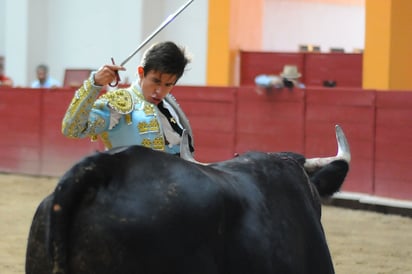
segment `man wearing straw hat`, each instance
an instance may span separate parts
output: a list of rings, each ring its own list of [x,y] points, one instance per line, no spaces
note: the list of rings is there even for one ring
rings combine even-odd
[[[285,87],[293,88],[294,87],[301,88],[305,88],[305,85],[299,81],[300,76],[301,78],[301,74],[302,73],[298,72],[297,66],[293,65],[285,65],[282,72],[280,75],[283,79],[283,83]]]
[[[261,89],[263,88],[267,91],[274,88],[279,89],[286,87],[290,89],[297,88],[305,88],[305,85],[299,81],[300,76],[301,78],[301,74],[298,70],[296,65],[285,65],[282,72],[278,75],[269,75],[263,74],[256,76],[255,81],[256,85]]]

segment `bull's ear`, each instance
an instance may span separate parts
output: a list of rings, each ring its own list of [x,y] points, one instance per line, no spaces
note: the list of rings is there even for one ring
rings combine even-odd
[[[334,161],[338,160],[342,160],[349,164],[351,159],[350,147],[342,128],[338,125],[336,125],[335,128],[336,137],[338,146],[338,151],[336,156],[330,157],[318,158],[314,158],[306,159],[304,166],[306,171],[309,172],[313,172]]]
[[[203,165],[208,165],[208,163],[202,163],[195,160],[190,150],[189,141],[189,134],[187,130],[185,129],[183,129],[182,136],[182,138],[180,146],[180,157],[185,160],[195,163]]]
[[[317,190],[321,197],[325,197],[333,195],[335,192],[339,191],[344,181],[349,170],[349,166],[347,162],[343,160],[337,160],[321,168],[321,169],[310,175],[310,181],[315,185]]]

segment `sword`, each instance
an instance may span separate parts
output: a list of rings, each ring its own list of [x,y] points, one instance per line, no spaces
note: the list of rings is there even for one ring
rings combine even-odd
[[[195,0],[189,0],[187,3],[180,7],[177,11],[170,15],[159,25],[157,29],[156,29],[138,46],[125,60],[120,63],[120,66],[123,66],[132,58],[150,41],[163,29],[171,22],[185,9]],[[116,71],[117,77],[116,81],[114,84],[110,83],[109,86],[113,87],[117,86],[120,80],[120,77],[118,71]],[[115,63],[113,58],[111,58],[112,64],[114,65]]]

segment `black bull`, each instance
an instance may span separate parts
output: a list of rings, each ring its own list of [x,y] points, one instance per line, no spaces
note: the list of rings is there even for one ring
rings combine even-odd
[[[54,192],[43,200],[35,213],[28,241],[26,267],[26,274],[68,273],[79,274],[86,273],[203,274],[334,273],[334,268],[321,222],[321,209],[320,196],[326,196],[338,191],[348,171],[348,160],[335,160],[312,172],[306,172],[304,166],[306,159],[301,155],[289,152],[281,153],[250,152],[230,160],[206,165],[200,165],[162,152],[158,152],[142,147],[134,146],[123,149],[94,154],[77,163],[61,178]]]

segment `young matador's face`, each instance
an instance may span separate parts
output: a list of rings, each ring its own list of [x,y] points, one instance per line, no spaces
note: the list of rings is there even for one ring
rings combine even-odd
[[[166,95],[170,93],[175,84],[177,80],[177,76],[176,75],[154,71],[153,70],[148,72],[144,75],[143,67],[139,67],[138,71],[140,78],[140,85],[144,96],[147,101],[156,105],[160,103]]]

